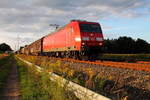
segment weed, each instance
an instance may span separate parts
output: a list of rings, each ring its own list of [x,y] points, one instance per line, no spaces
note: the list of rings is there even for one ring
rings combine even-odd
[[[19,71],[21,90],[22,98],[24,100],[77,100],[77,98],[75,96],[71,97],[67,94],[66,94],[67,92],[60,86],[61,85],[55,82],[52,82],[50,79],[50,77],[46,70],[43,72],[37,72],[34,66],[26,67],[28,66],[23,63],[24,62],[18,61]],[[44,64],[43,62],[42,64]]]
[[[11,65],[13,60],[13,56],[12,55],[8,56],[7,56],[0,59],[0,93],[2,89],[3,89],[6,82],[7,77],[8,77]]]

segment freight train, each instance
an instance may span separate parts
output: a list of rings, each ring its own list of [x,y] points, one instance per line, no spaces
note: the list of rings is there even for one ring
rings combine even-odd
[[[101,48],[103,45],[104,40],[100,24],[96,22],[91,22],[79,20],[71,20],[68,24],[47,35],[25,47],[20,50],[20,51],[22,54],[33,55],[43,55],[57,57],[67,57],[81,59],[92,59],[97,57],[100,52],[101,54]]]

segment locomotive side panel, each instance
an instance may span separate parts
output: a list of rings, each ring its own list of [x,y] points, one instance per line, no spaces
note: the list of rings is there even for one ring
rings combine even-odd
[[[43,39],[43,52],[58,51],[64,51],[62,50],[66,48],[64,48],[66,45],[66,36],[65,32],[67,31],[64,30],[62,30],[54,34],[51,34],[47,36]]]
[[[43,51],[45,52],[60,51],[69,51],[78,50],[80,47],[80,45],[81,44],[77,43],[81,41],[77,41],[77,42],[76,44],[75,37],[80,37],[79,30],[79,28],[77,26],[78,23],[71,23],[67,25],[62,29],[61,29],[54,33],[47,36],[43,39]]]

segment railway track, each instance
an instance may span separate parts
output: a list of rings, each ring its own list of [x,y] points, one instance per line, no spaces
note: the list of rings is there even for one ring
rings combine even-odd
[[[146,61],[139,61],[136,63],[143,64],[150,65],[150,62]]]
[[[51,59],[53,59],[65,61],[73,62],[80,63],[93,64],[102,66],[107,67],[113,67],[118,68],[131,69],[141,71],[146,71],[150,72],[150,62],[140,62],[134,63],[120,62],[106,61],[85,61],[77,60],[69,58],[57,58],[51,57]]]

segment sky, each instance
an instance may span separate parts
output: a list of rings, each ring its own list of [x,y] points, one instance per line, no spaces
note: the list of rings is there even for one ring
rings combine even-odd
[[[150,1],[148,0],[0,0],[0,43],[5,43],[9,44],[15,51],[19,46],[23,46],[27,44],[31,43],[36,40],[43,36],[48,34],[53,31],[54,31],[54,28],[49,26],[51,24],[57,24],[61,26],[65,25],[65,24],[69,23],[70,20],[75,19],[80,19],[90,21],[99,22],[101,25],[103,31],[104,37],[106,40],[107,38],[112,39],[117,38],[121,36],[128,36],[133,38],[134,39],[140,38],[145,40],[150,43]]]

